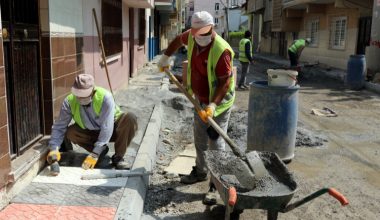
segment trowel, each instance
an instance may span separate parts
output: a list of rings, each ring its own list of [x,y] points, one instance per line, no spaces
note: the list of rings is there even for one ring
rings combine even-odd
[[[229,145],[231,148],[233,153],[238,157],[237,160],[241,160],[241,162],[237,161],[239,165],[241,171],[234,174],[242,186],[250,190],[255,189],[255,183],[260,179],[268,175],[269,175],[260,157],[256,151],[252,151],[247,154],[243,153],[239,148],[228,136],[219,126],[213,119],[212,117],[208,117],[208,123],[214,128],[216,132],[220,134],[223,138]],[[180,90],[190,101],[194,106],[197,112],[203,109],[198,102],[189,94],[183,86],[170,71],[169,69],[165,69],[165,72],[168,76],[176,85]]]

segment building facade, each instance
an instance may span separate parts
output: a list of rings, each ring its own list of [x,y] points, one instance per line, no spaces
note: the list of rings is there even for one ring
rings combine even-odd
[[[144,65],[148,58],[148,49],[147,40],[156,33],[148,27],[154,23],[153,0],[64,0],[32,0],[28,1],[18,0],[0,0],[1,11],[0,58],[0,193],[1,200],[0,208],[4,206],[15,193],[19,190],[21,182],[28,181],[44,166],[48,147],[46,143],[54,120],[58,117],[61,104],[64,99],[69,93],[75,78],[78,74],[85,73],[92,74],[97,85],[114,90],[127,86],[129,78],[137,74],[137,70]],[[99,46],[99,37],[95,23],[93,10],[97,17],[105,50],[106,59],[110,78],[110,86],[108,82]]]

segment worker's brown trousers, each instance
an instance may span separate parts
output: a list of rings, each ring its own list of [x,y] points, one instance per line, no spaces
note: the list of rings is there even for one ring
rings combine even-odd
[[[126,150],[134,136],[138,128],[137,121],[137,117],[133,113],[127,112],[129,113],[124,113],[119,117],[115,123],[113,133],[110,142],[115,142],[115,156],[122,157],[126,154]],[[72,124],[74,125],[69,126],[67,130],[66,136],[72,143],[77,144],[85,149],[90,152],[92,152],[94,144],[97,140],[100,130],[93,130],[83,129],[76,124]]]

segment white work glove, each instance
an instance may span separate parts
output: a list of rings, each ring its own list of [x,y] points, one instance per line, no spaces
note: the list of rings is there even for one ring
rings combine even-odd
[[[170,61],[169,59],[170,57],[164,54],[163,54],[160,59],[158,63],[157,64],[160,72],[164,72],[166,70],[164,69],[169,69],[170,67]]]

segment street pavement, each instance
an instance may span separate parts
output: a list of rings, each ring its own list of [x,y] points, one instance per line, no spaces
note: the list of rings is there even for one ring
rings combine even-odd
[[[86,172],[80,168],[81,163],[86,155],[84,151],[74,145],[74,151],[64,153],[61,165],[62,173],[57,177],[51,177],[47,175],[47,168],[38,174],[18,195],[14,197],[9,205],[0,212],[0,219],[15,219],[19,220],[27,219],[134,219],[141,214],[144,202],[145,194],[149,179],[127,178],[88,180],[80,180],[81,175],[90,173],[97,174],[103,174],[110,171],[109,161],[113,151],[113,145],[110,143],[110,151],[107,156],[96,169]],[[127,88],[119,90],[116,94],[117,103],[125,110],[131,110],[136,113],[139,119],[139,130],[127,152],[126,158],[131,165],[131,170],[149,171],[154,165],[154,154],[160,127],[159,121],[160,115],[159,104],[160,100],[149,100],[149,103],[134,99],[131,104],[130,97],[139,95],[136,91],[143,90],[159,92],[162,88],[162,75],[157,74],[154,64],[149,63],[137,76],[131,80]],[[288,63],[285,59],[262,55],[254,56],[283,66]],[[330,74],[340,77],[342,72],[338,70],[329,70]],[[145,144],[150,148],[148,153],[141,149],[145,139]],[[136,164],[136,160],[139,156],[143,158]],[[153,121],[151,117],[159,117]],[[150,155],[148,159],[144,155]],[[139,207],[132,205],[137,203]]]

